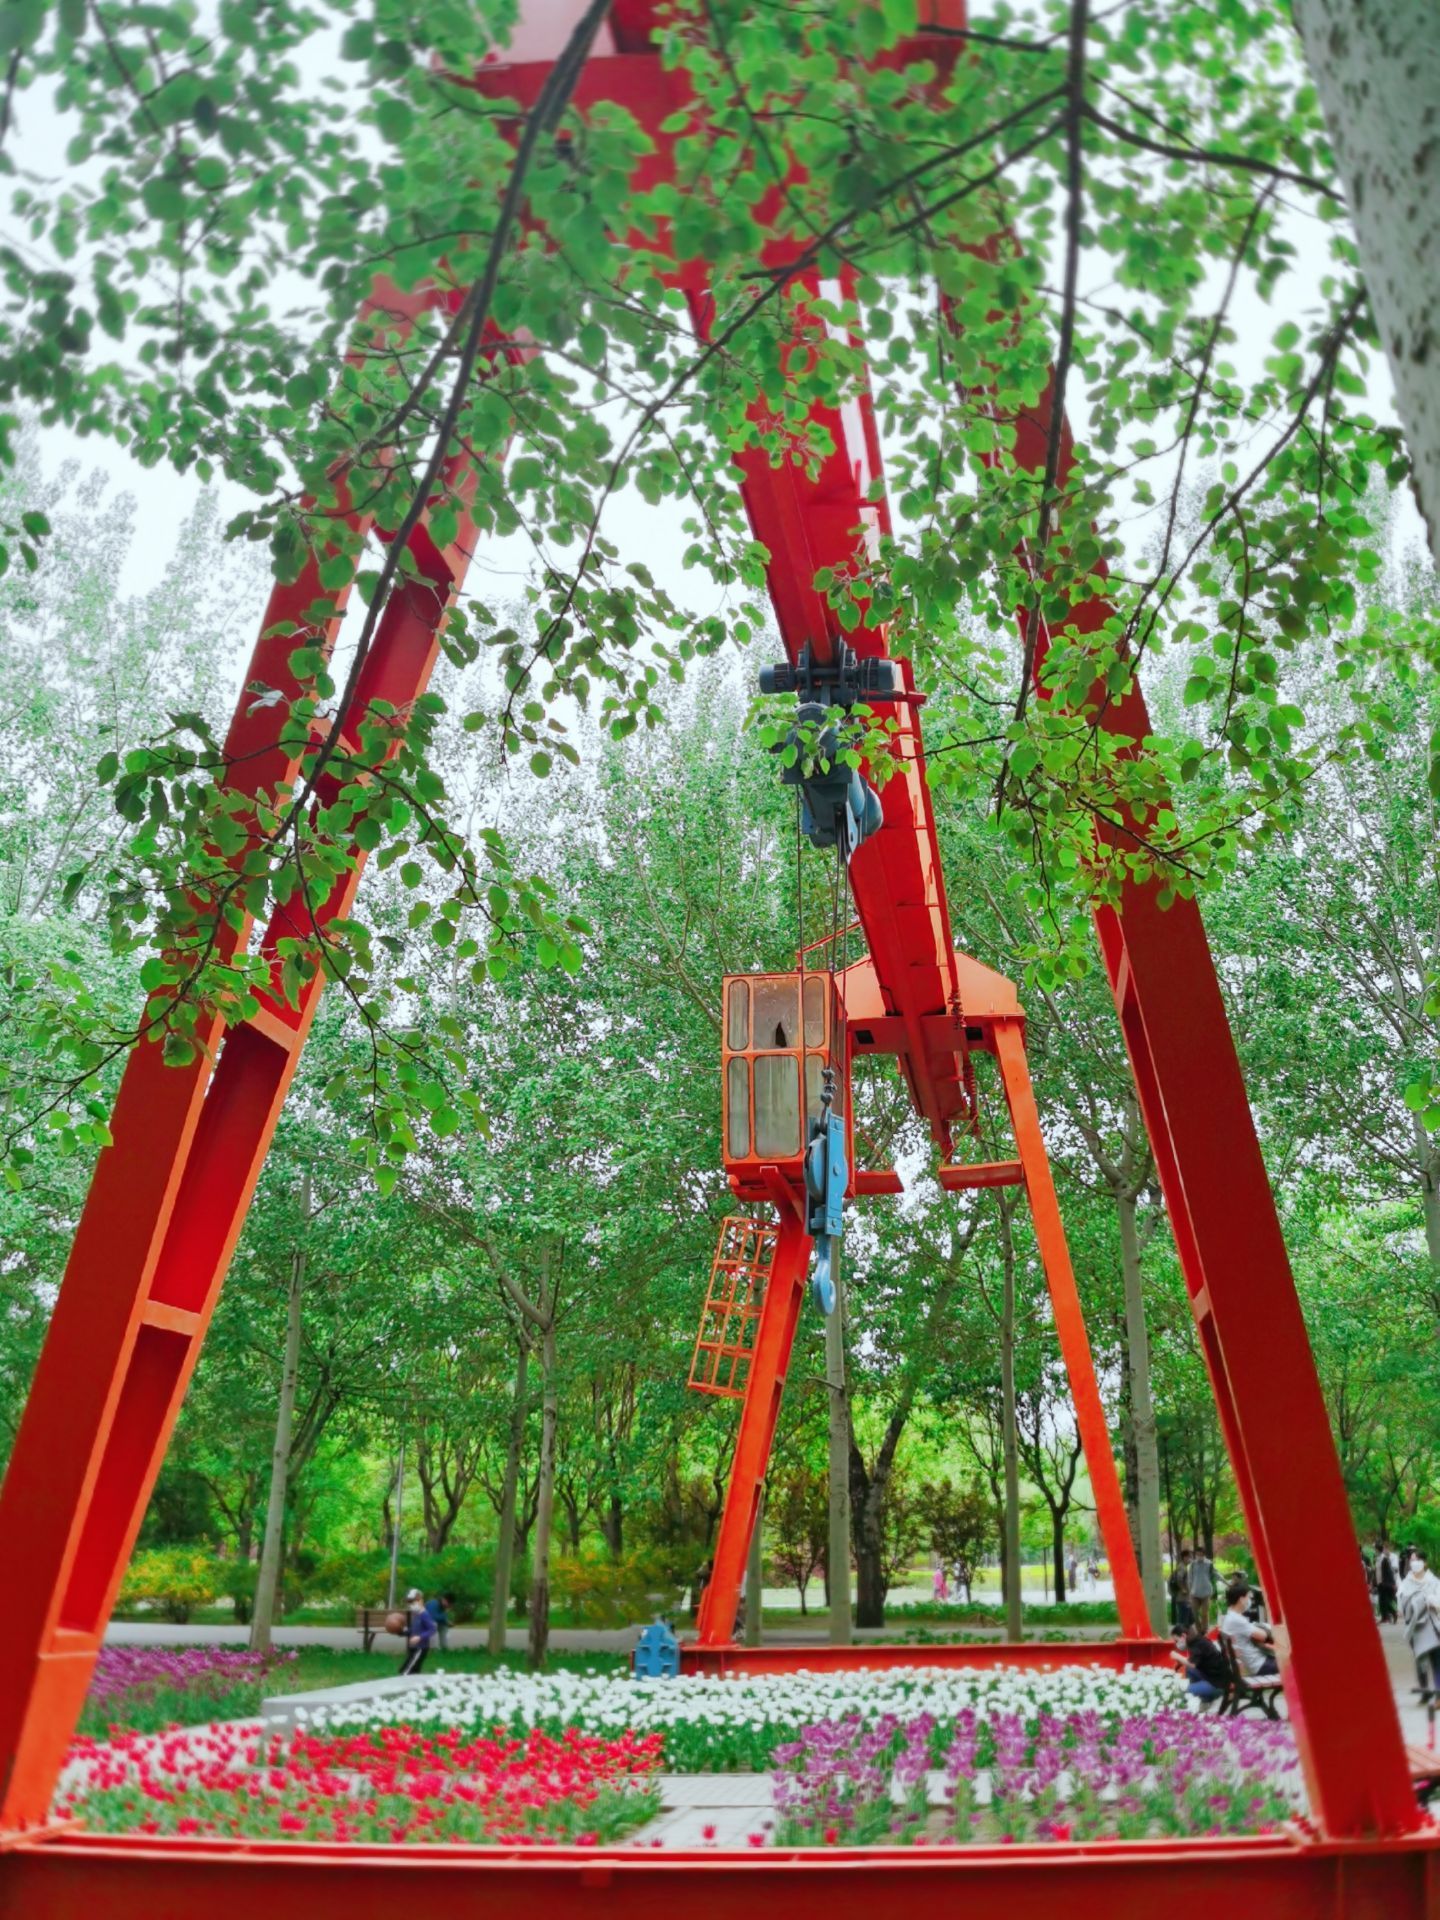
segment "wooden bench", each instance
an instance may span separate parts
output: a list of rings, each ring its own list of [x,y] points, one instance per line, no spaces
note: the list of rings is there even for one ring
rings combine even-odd
[[[1222,1631],[1219,1635],[1219,1642],[1229,1675],[1229,1686],[1219,1705],[1219,1715],[1235,1717],[1253,1708],[1272,1720],[1279,1721],[1275,1700],[1282,1687],[1280,1675],[1248,1675],[1241,1666],[1230,1638]]]
[[[378,1606],[374,1607],[360,1607],[356,1609],[355,1629],[362,1634],[364,1651],[370,1653],[374,1640],[377,1635],[387,1631],[386,1622],[391,1613],[404,1611],[399,1607]]]

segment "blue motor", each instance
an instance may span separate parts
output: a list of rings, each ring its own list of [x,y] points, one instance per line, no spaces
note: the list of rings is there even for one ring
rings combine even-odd
[[[638,1678],[671,1678],[678,1676],[680,1663],[679,1642],[667,1622],[657,1620],[642,1630],[633,1654],[633,1671]]]
[[[823,725],[827,713],[837,708],[847,712],[864,699],[895,700],[903,696],[897,663],[877,657],[859,658],[843,641],[828,660],[817,660],[809,646],[802,648],[797,662],[761,669],[760,686],[763,693],[795,693],[799,700],[795,725],[777,750],[796,749],[794,761],[782,771],[782,782],[800,788],[802,833],[819,849],[839,848],[845,860],[883,824],[881,797],[858,773],[840,759],[842,744],[837,727]],[[812,735],[801,751],[801,732]]]
[[[800,751],[799,728],[815,726],[825,715],[824,707],[806,704],[797,710],[797,725],[784,744],[797,747],[796,761],[782,770],[782,783],[800,788],[802,832],[818,850],[838,847],[846,860],[883,822],[882,804],[878,794],[857,771],[840,760],[841,745],[836,727],[825,727],[814,741],[812,762],[807,772]]]

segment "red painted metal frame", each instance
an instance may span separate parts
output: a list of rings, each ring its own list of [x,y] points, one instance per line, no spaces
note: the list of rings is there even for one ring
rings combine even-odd
[[[942,1667],[973,1669],[1019,1669],[1036,1672],[1082,1667],[1116,1671],[1135,1666],[1176,1667],[1176,1653],[1171,1639],[1146,1636],[1086,1641],[981,1641],[965,1643],[874,1643],[846,1646],[776,1643],[751,1648],[731,1641],[723,1644],[689,1643],[682,1648],[682,1672],[721,1676],[832,1671],[880,1671]]]
[[[801,1920],[866,1920],[916,1912],[996,1915],[1006,1920],[1053,1920],[1058,1910],[1079,1920],[1154,1920],[1182,1898],[1203,1912],[1244,1914],[1247,1920],[1440,1920],[1440,1857],[1430,1840],[1328,1843],[1289,1832],[1250,1839],[999,1847],[810,1850],[806,1852],[554,1848],[521,1853],[432,1846],[384,1849],[283,1843],[215,1844],[65,1837],[9,1855],[0,1878],[2,1920],[75,1920],[81,1913],[105,1920],[273,1920],[390,1920],[407,1911],[526,1915],[528,1920],[673,1920],[682,1911],[711,1920],[754,1920],[757,1914],[782,1912]]]
[[[47,1920],[91,1910],[112,1919],[343,1912],[352,1920],[378,1920],[411,1899],[486,1905],[487,1910],[672,1916],[680,1899],[713,1916],[751,1914],[759,1901],[837,1917],[922,1901],[988,1900],[1013,1920],[1049,1920],[1057,1902],[1109,1920],[1144,1920],[1176,1897],[1242,1906],[1269,1920],[1440,1920],[1440,1837],[1413,1802],[1382,1652],[1365,1597],[1333,1445],[1199,912],[1183,900],[1162,914],[1153,889],[1131,887],[1098,927],[1220,1412],[1268,1595],[1318,1829],[1247,1841],[782,1855],[341,1848],[111,1840],[12,1829],[42,1819],[118,1583],[315,1004],[313,989],[297,1011],[276,1000],[231,1033],[212,1032],[217,1068],[163,1069],[152,1047],[130,1059],[0,1500],[0,1546],[31,1597],[0,1636],[0,1822],[0,1915]],[[939,1141],[966,1103],[955,1072],[953,954],[937,869],[923,860],[934,833],[917,732],[914,759],[885,790],[885,827],[866,859],[873,1011]],[[808,582],[869,516],[850,516],[857,476],[879,471],[873,419],[864,408],[845,428],[807,511],[778,539],[777,607],[788,644],[829,633],[829,612]],[[467,528],[444,555],[419,534],[420,581],[391,606],[360,696],[403,703],[426,683],[437,625],[467,561]],[[648,49],[654,0],[616,0],[608,41],[581,76],[579,106],[620,99],[651,125],[682,103],[677,81]],[[782,1237],[785,1283],[771,1286],[757,1357],[769,1371],[768,1429],[793,1335],[809,1246],[792,1212]],[[528,12],[516,61],[488,77],[491,92],[531,100],[581,0],[550,0]],[[271,786],[288,771],[266,710],[241,706],[228,739],[238,782]],[[750,461],[744,483],[758,521],[795,509],[771,470]],[[285,687],[289,640],[261,640],[249,677]],[[1017,426],[1021,460],[1039,469],[1050,419],[1045,407]],[[1133,739],[1149,730],[1138,692],[1107,711],[1103,724]],[[266,628],[306,607],[317,586],[312,576],[273,600]],[[958,999],[969,1027],[986,985],[972,976]],[[761,1460],[770,1438],[759,1412],[742,1444]],[[962,0],[935,0],[942,25],[963,26]],[[663,138],[642,167],[653,179],[669,164]],[[1099,602],[1076,619],[1081,630],[1106,614]],[[354,877],[327,910],[344,911]],[[930,44],[942,65],[955,42]]]
[[[1275,1631],[1275,1643],[1312,1807],[1323,1830],[1331,1836],[1408,1832],[1429,1821],[1417,1808],[1385,1659],[1354,1541],[1348,1500],[1229,1021],[1199,907],[1183,897],[1162,910],[1154,883],[1127,886],[1118,907],[1098,909],[1095,923],[1203,1352]],[[1123,743],[1143,743],[1153,731],[1139,685],[1100,710],[1098,724]],[[1034,472],[1044,469],[1053,414],[1053,386],[1034,413],[1017,424],[1017,458]],[[1096,631],[1113,617],[1108,603],[1097,599],[1073,612],[1070,624],[1081,634]],[[1074,460],[1068,426],[1061,421],[1061,486]],[[1046,633],[1035,649],[1036,686],[1042,697]]]
[[[208,1056],[183,1069],[165,1067],[157,1044],[140,1044],[127,1061],[111,1124],[113,1143],[99,1159],[0,1495],[0,1533],[6,1564],[24,1567],[32,1600],[0,1639],[0,1828],[42,1820],[91,1675],[111,1608],[319,999],[318,972],[293,1007],[276,991],[251,1018],[227,1030],[217,1017],[202,1038]],[[373,701],[401,711],[426,687],[436,656],[438,630],[468,566],[475,528],[466,521],[443,551],[421,523],[410,541],[418,572],[388,604],[349,710],[336,720],[343,740],[352,741]],[[280,747],[277,708],[255,702],[252,684],[298,692],[287,663],[311,603],[325,596],[313,561],[294,584],[274,589],[225,745],[229,788],[249,796],[293,782],[300,757]],[[350,910],[365,859],[358,848],[356,866],[315,911],[319,928]],[[430,296],[397,296],[379,289],[368,312],[392,318],[397,336]],[[314,931],[282,909],[261,936],[261,951],[274,953],[276,941]],[[223,934],[237,951],[251,934],[248,924]],[[333,645],[346,595],[320,641]],[[465,497],[472,482],[459,466],[452,477]]]

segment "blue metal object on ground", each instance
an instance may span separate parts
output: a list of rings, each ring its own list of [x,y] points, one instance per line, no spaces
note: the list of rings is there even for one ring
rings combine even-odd
[[[665,1621],[655,1621],[642,1630],[633,1655],[633,1669],[637,1677],[654,1678],[670,1678],[678,1675],[680,1659],[678,1639]]]

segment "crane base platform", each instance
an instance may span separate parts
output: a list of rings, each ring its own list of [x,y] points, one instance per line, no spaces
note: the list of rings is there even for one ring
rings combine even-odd
[[[1031,1845],[746,1850],[559,1847],[525,1850],[424,1845],[382,1848],[278,1841],[241,1843],[78,1834],[72,1829],[0,1841],[0,1913],[7,1920],[70,1920],[84,1912],[115,1920],[247,1920],[314,1920],[317,1915],[386,1920],[405,1912],[483,1913],[495,1920],[669,1920],[679,1910],[710,1920],[753,1920],[758,1912],[786,1912],[801,1920],[874,1920],[874,1915],[921,1911],[1002,1914],[1012,1920],[1146,1920],[1175,1909],[1241,1913],[1271,1920],[1440,1920],[1440,1829],[1379,1841],[1320,1841],[1298,1824],[1273,1834],[1231,1838]]]
[[[734,1642],[706,1644],[697,1641],[681,1642],[680,1673],[700,1675],[756,1675],[768,1673],[851,1671],[936,1667],[1009,1668],[1040,1671],[1071,1667],[1099,1667],[1114,1672],[1132,1666],[1170,1666],[1176,1659],[1174,1644],[1167,1638],[1136,1637],[1086,1641],[1004,1641],[943,1643],[771,1644],[750,1648]]]

